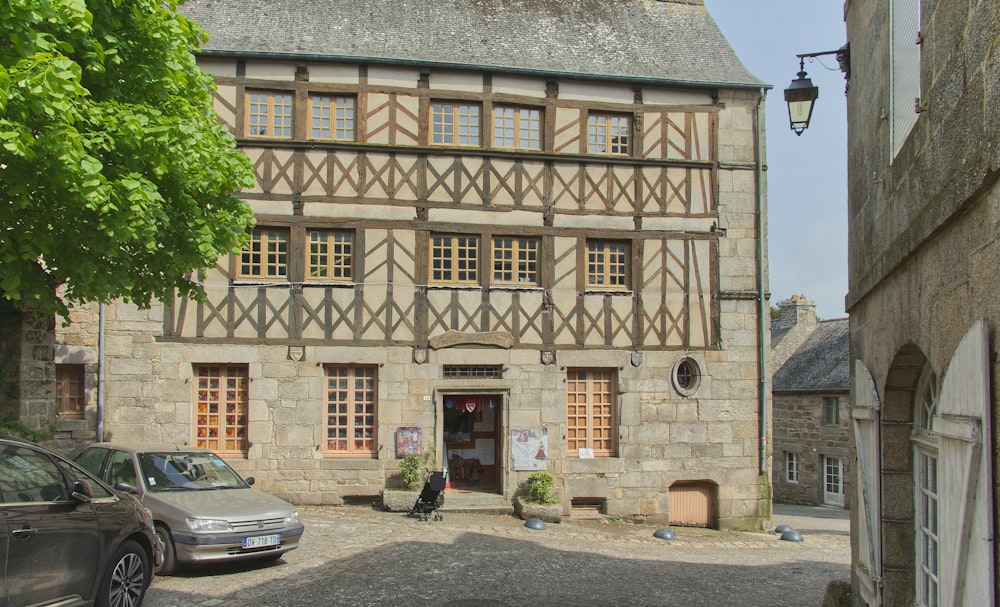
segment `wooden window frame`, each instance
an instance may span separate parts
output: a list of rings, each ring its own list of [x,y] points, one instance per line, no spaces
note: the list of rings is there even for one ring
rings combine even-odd
[[[471,148],[482,147],[482,107],[480,103],[441,101],[432,101],[430,109],[430,127],[429,140],[432,145],[439,146],[446,146],[467,147]],[[462,132],[463,127],[467,129],[466,133]]]
[[[441,285],[468,286],[480,284],[480,266],[481,238],[477,235],[453,234],[432,234],[429,241],[428,278],[429,284]]]
[[[309,97],[310,139],[321,141],[356,141],[356,110],[357,104],[356,97],[351,95],[327,94],[313,93]],[[326,109],[326,115],[321,114]]]
[[[289,252],[291,244],[291,234],[288,228],[269,227],[264,226],[253,228],[250,233],[250,241],[241,253],[237,266],[237,278],[244,280],[256,280],[287,281],[289,277]]]
[[[793,484],[799,484],[800,465],[799,458],[797,453],[788,451],[789,452],[785,452],[785,460],[784,464],[785,472],[785,482]]]
[[[245,456],[248,448],[249,366],[245,364],[197,364],[194,368],[195,381],[194,404],[193,443],[196,447],[208,449],[217,453]]]
[[[247,89],[245,93],[244,132],[247,137],[269,139],[292,139],[294,135],[294,93],[290,91],[279,91],[255,90]],[[265,124],[259,124],[262,117]],[[280,130],[280,134],[275,134],[275,130]],[[263,134],[259,131],[264,128]],[[280,118],[281,124],[277,123]],[[278,113],[279,108],[282,113]]]
[[[627,156],[631,155],[632,127],[633,116],[627,114],[604,112],[592,112],[588,115],[587,124],[587,152],[591,154],[614,156]],[[624,143],[620,142],[622,137],[626,138]]]
[[[541,251],[541,243],[539,238],[521,236],[493,236],[492,241],[492,284],[503,286],[540,286],[539,270]]]
[[[839,397],[834,396],[832,397],[823,397],[823,414],[822,424],[825,426],[840,426],[839,403]]]
[[[914,468],[916,478],[914,523],[915,529],[915,575],[916,595],[914,605],[925,606],[942,604],[940,600],[940,560],[941,552],[939,511],[941,500],[938,474],[939,460],[938,453],[934,450],[919,446],[915,449]]]
[[[493,148],[541,151],[544,140],[543,126],[544,122],[544,113],[542,109],[534,107],[498,104],[493,107]],[[510,130],[510,137],[505,134],[506,130]]]
[[[61,418],[76,419],[81,419],[85,416],[86,402],[86,368],[84,364],[56,364],[55,400],[58,413]]]
[[[355,233],[350,230],[340,230],[311,228],[307,231],[305,253],[306,280],[312,282],[352,282],[354,275],[353,265],[355,258],[354,253]]]
[[[582,448],[593,449],[593,457],[617,457],[618,404],[617,371],[612,369],[586,369],[572,368],[567,370],[566,383],[567,454],[571,457],[578,457]]]
[[[594,239],[587,241],[586,278],[586,289],[594,291],[625,291],[630,290],[630,243],[626,241]]]
[[[378,368],[373,365],[326,365],[324,371],[325,406],[324,423],[326,434],[324,450],[327,455],[345,457],[377,457],[378,449]],[[331,432],[339,433],[343,429],[343,436],[331,436]],[[335,387],[331,382],[338,382]],[[332,406],[338,410],[331,411]]]

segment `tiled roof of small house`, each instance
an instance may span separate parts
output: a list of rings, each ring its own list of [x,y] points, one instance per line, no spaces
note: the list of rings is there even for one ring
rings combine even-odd
[[[773,375],[772,392],[802,392],[807,391],[848,392],[850,371],[848,319],[818,321],[814,330],[801,345]]]
[[[236,54],[253,56],[296,55],[318,59],[364,59],[370,62],[406,63],[424,66],[446,66],[558,75],[578,75],[629,80],[752,87],[766,86],[743,66],[701,0],[190,0],[178,10],[198,23],[211,35],[202,50],[207,54]]]

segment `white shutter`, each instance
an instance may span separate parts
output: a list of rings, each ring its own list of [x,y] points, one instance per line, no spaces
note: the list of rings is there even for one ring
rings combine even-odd
[[[994,605],[995,586],[991,455],[990,388],[989,338],[987,323],[981,319],[970,329],[957,348],[944,376],[936,414],[933,420],[933,432],[938,436],[939,538],[940,559],[939,584],[941,604],[956,607],[984,607]]]
[[[880,402],[873,378],[867,368],[860,360],[855,360],[854,396],[855,402],[851,412],[855,438],[857,460],[855,468],[857,477],[858,512],[854,516],[858,526],[854,534],[857,544],[857,558],[853,565],[855,576],[860,584],[858,589],[863,600],[871,607],[881,606],[881,526],[879,444]]]
[[[920,0],[892,0],[890,42],[891,46],[890,67],[891,140],[892,158],[896,156],[906,139],[917,119],[918,115],[915,110],[915,99],[920,96],[920,71],[921,67],[920,48],[916,42],[920,28]]]

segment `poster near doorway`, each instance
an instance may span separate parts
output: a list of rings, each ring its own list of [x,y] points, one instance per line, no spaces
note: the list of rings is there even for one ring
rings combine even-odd
[[[496,492],[500,486],[500,434],[502,397],[498,394],[444,394],[443,399],[443,428],[449,487]]]

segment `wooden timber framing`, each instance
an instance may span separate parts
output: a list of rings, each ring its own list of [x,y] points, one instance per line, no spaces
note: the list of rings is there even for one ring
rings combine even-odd
[[[718,246],[718,140],[718,103],[649,103],[642,86],[634,86],[626,102],[560,97],[560,81],[544,81],[538,97],[499,91],[492,73],[483,73],[477,89],[435,87],[437,73],[413,69],[413,86],[390,86],[359,64],[355,82],[311,82],[308,67],[299,65],[288,79],[250,78],[246,62],[238,61],[232,76],[217,76],[216,108],[253,164],[258,184],[240,195],[256,209],[257,225],[289,230],[288,277],[282,281],[250,282],[236,278],[237,255],[205,275],[205,302],[178,301],[166,310],[164,340],[222,343],[426,345],[430,339],[450,332],[506,334],[515,348],[685,350],[718,348]],[[478,285],[428,284],[428,249],[432,233],[462,234],[479,238]],[[342,229],[353,233],[353,277],[345,282],[309,281],[305,269],[309,229]],[[526,286],[492,284],[491,240],[496,236],[539,239],[539,283]],[[294,101],[292,138],[249,137],[243,132],[246,91],[290,93]],[[470,104],[480,108],[480,147],[435,146],[429,142],[431,104],[437,101]],[[492,148],[493,105],[538,108],[542,113],[541,151]],[[310,140],[309,95],[345,94],[355,99],[355,142]],[[618,240],[628,243],[628,289],[602,290],[586,285],[588,239]],[[595,112],[631,116],[628,155],[587,154],[588,115]]]

